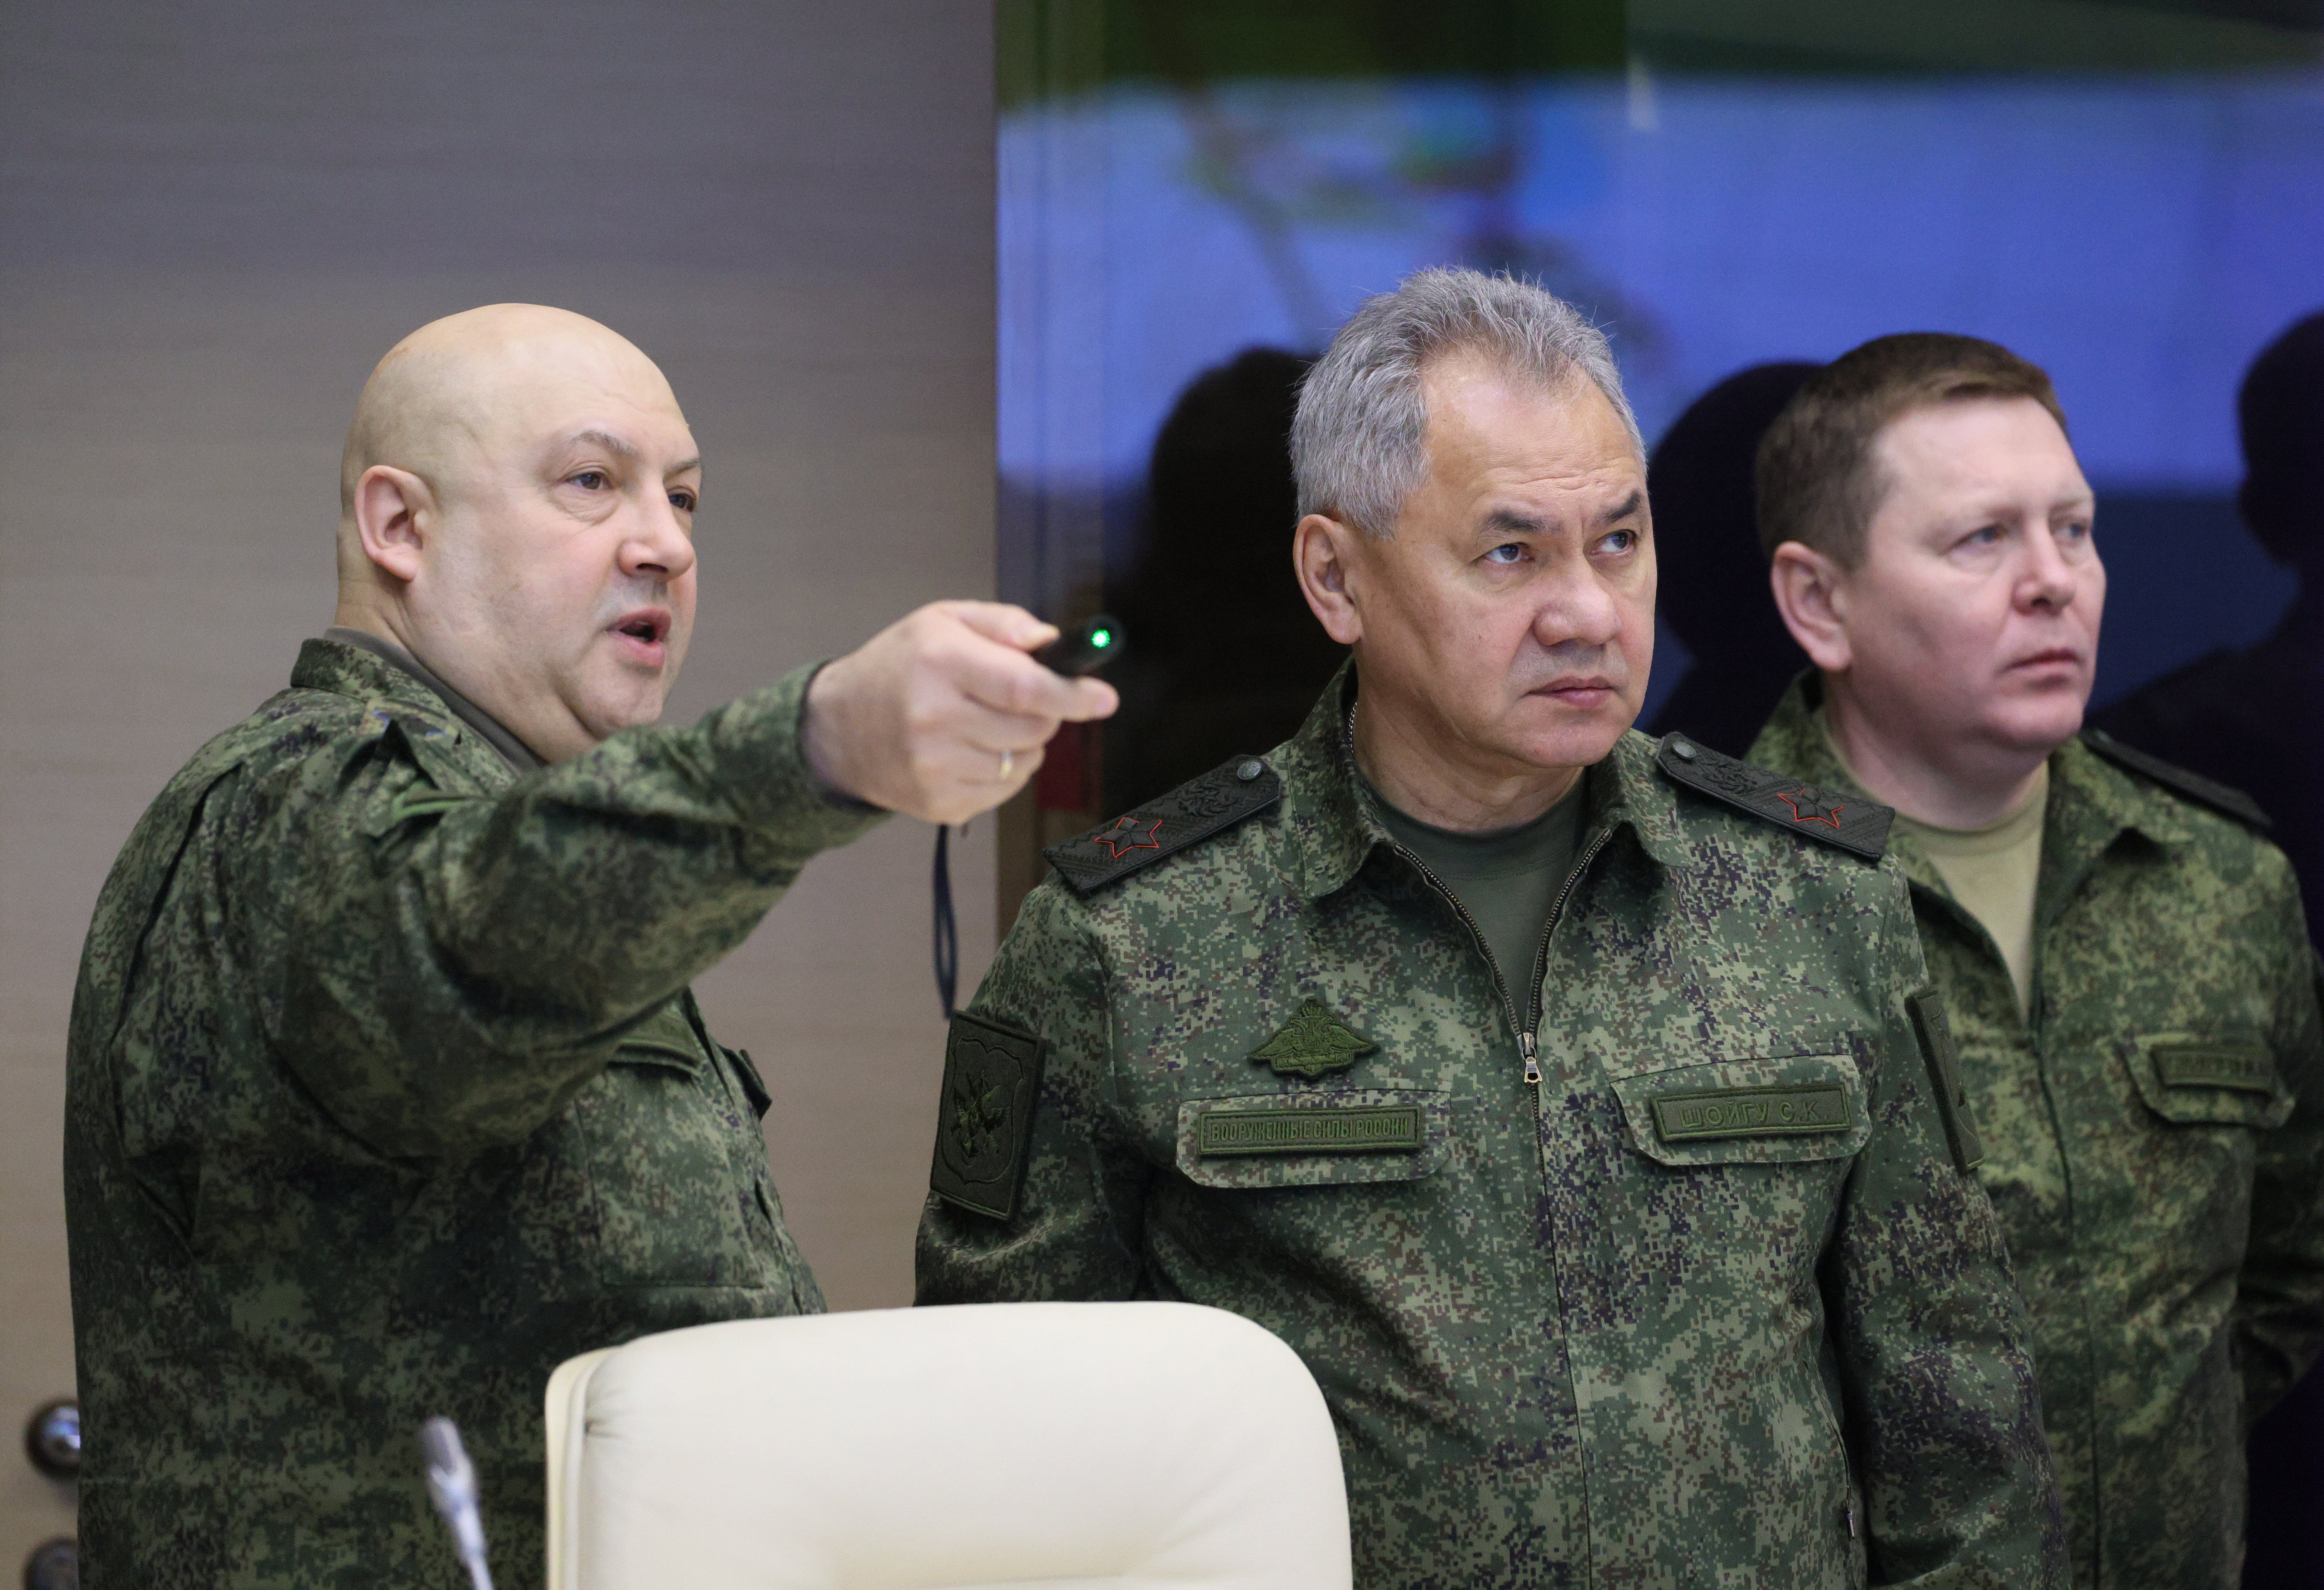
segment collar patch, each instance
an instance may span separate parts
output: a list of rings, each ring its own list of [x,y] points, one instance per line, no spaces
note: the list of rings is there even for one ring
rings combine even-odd
[[[1251,1060],[1268,1064],[1277,1074],[1311,1079],[1350,1068],[1359,1057],[1375,1051],[1379,1046],[1333,1016],[1311,996],[1284,1028],[1252,1052]]]

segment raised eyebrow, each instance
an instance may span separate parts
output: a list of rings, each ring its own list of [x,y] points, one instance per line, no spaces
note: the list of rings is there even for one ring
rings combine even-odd
[[[1634,489],[1625,500],[1600,515],[1599,522],[1602,526],[1636,515],[1643,510],[1646,499],[1643,491]]]
[[[567,439],[567,445],[593,444],[627,461],[634,461],[641,456],[638,448],[623,438],[601,430],[590,429],[572,433]]]

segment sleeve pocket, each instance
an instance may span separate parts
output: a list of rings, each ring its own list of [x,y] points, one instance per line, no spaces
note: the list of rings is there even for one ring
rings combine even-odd
[[[1867,1091],[1853,1054],[1840,1052],[1702,1063],[1628,1076],[1612,1081],[1636,1149],[1646,1157],[1673,1167],[1811,1162],[1851,1158],[1868,1143],[1872,1130]]]
[[[1177,1124],[1177,1169],[1198,1187],[1261,1189],[1415,1181],[1435,1174],[1448,1156],[1451,1124],[1450,1095],[1442,1090],[1342,1088],[1181,1101]]]
[[[2291,1115],[2296,1100],[2282,1080],[2267,1045],[2251,1040],[2222,1041],[2180,1031],[2123,1040],[2122,1050],[2135,1086],[2148,1108],[2165,1121],[2180,1124],[2228,1124],[2267,1130],[2282,1125]]]

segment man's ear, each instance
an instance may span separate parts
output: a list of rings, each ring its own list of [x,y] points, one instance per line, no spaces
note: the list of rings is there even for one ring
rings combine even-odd
[[[1773,597],[1789,633],[1821,671],[1844,672],[1853,658],[1847,625],[1848,607],[1845,571],[1828,555],[1797,541],[1785,541],[1775,549],[1769,575]]]
[[[1348,578],[1351,558],[1359,555],[1358,542],[1363,532],[1323,514],[1308,514],[1296,526],[1293,550],[1295,571],[1308,605],[1333,639],[1342,645],[1352,645],[1361,639],[1362,623]]]
[[[409,584],[420,572],[423,550],[435,527],[436,505],[427,482],[417,474],[383,465],[373,465],[360,476],[353,495],[353,514],[364,554],[375,567],[399,583]]]

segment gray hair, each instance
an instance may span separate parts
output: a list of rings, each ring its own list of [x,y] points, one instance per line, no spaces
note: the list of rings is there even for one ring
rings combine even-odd
[[[1408,276],[1395,291],[1370,298],[1341,329],[1302,383],[1290,438],[1299,514],[1323,513],[1381,539],[1391,535],[1404,504],[1425,476],[1427,408],[1421,380],[1430,363],[1460,351],[1480,352],[1515,375],[1554,392],[1585,375],[1616,408],[1641,459],[1646,448],[1606,337],[1573,307],[1541,288],[1505,274],[1489,276],[1471,269],[1430,268]]]

